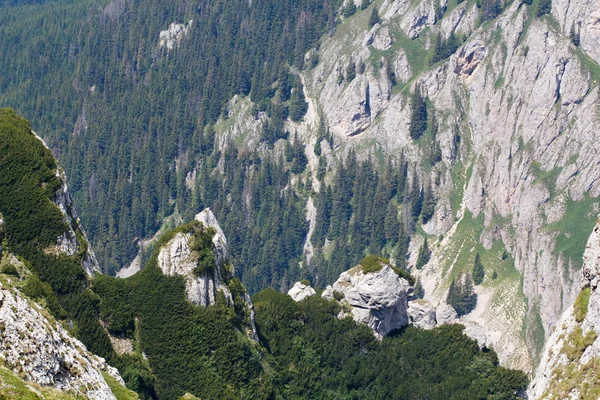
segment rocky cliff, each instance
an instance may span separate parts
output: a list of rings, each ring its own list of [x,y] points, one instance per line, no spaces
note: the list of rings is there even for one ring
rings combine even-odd
[[[2,258],[3,271],[6,265],[11,264],[15,269],[14,274],[2,276],[0,286],[0,356],[5,367],[29,383],[37,384],[44,388],[51,387],[61,392],[85,396],[90,399],[105,400],[116,399],[111,386],[114,380],[118,385],[124,386],[123,380],[116,369],[111,367],[101,358],[89,353],[81,342],[73,337],[44,309],[23,295],[11,284],[27,271],[27,267],[10,254],[5,254]],[[9,384],[2,378],[3,389]]]
[[[416,175],[431,186],[437,200],[434,218],[422,226],[424,234],[437,237],[430,263],[419,274],[428,299],[435,305],[443,305],[451,279],[471,266],[476,252],[481,252],[486,268],[486,280],[476,288],[479,300],[476,310],[465,319],[484,327],[490,344],[498,351],[502,364],[531,371],[559,315],[572,303],[581,287],[578,277],[585,240],[578,231],[591,231],[592,224],[576,227],[575,220],[588,221],[598,210],[597,198],[600,193],[600,152],[597,147],[600,124],[597,111],[599,55],[593,44],[600,38],[599,1],[554,1],[550,13],[539,17],[535,7],[519,2],[506,2],[499,17],[484,22],[481,11],[472,0],[457,4],[427,0],[416,2],[385,0],[370,6],[379,8],[381,22],[369,29],[368,20],[371,7],[348,18],[307,59],[319,56],[316,67],[301,72],[309,109],[302,123],[288,125],[304,140],[315,191],[320,189],[316,178],[318,157],[313,152],[319,121],[324,121],[334,136],[332,147],[324,140],[320,149],[330,165],[334,165],[353,148],[363,158],[371,156],[397,161],[401,154],[410,161],[409,176]],[[442,160],[432,165],[428,162],[429,138],[414,141],[409,134],[411,123],[411,94],[418,89],[427,100],[429,114],[436,117]],[[227,125],[217,125],[222,138],[238,137],[244,123],[243,110],[232,107]],[[457,50],[448,58],[429,65],[437,39],[448,42],[452,35],[460,40]],[[414,265],[420,234],[412,241],[410,262]],[[357,67],[355,76],[347,74],[351,63]],[[257,137],[251,134],[243,138],[248,144]],[[307,212],[307,218],[314,222],[314,212]],[[305,249],[310,254],[309,240]]]
[[[528,392],[531,399],[547,398],[552,399],[595,399],[600,397],[600,377],[598,373],[600,366],[600,341],[598,334],[600,327],[600,222],[595,228],[588,241],[584,257],[584,264],[581,277],[583,289],[578,296],[573,306],[568,307],[558,322],[545,347],[540,364]]]

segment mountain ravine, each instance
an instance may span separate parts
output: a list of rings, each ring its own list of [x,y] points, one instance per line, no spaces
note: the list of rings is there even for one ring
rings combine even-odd
[[[427,0],[418,2],[396,1],[376,2],[382,21],[369,30],[367,22],[370,8],[344,20],[331,37],[325,39],[318,50],[318,64],[314,69],[300,72],[309,106],[304,122],[287,126],[290,131],[297,133],[306,146],[314,190],[319,190],[314,146],[319,123],[323,119],[335,138],[333,150],[324,140],[320,147],[331,164],[354,148],[359,157],[375,156],[380,160],[398,160],[401,154],[410,161],[409,175],[418,174],[423,182],[431,182],[438,200],[433,219],[423,226],[423,233],[434,236],[432,259],[419,274],[425,288],[425,297],[435,304],[443,303],[451,279],[472,262],[476,248],[487,254],[486,282],[476,289],[479,297],[476,311],[464,318],[483,325],[503,364],[530,372],[539,359],[541,349],[562,312],[572,304],[581,286],[578,279],[585,242],[599,210],[597,198],[600,193],[598,87],[600,25],[598,1],[553,1],[551,14],[536,18],[532,10],[518,0],[508,4],[500,16],[477,27],[479,11],[474,2],[466,1],[457,5],[441,2],[438,7],[447,8],[440,21],[435,16],[436,2]],[[428,112],[435,115],[439,125],[437,135],[442,155],[441,163],[426,166],[427,142],[412,140],[408,133],[411,121],[410,95],[417,87],[428,100]],[[238,99],[230,104],[230,115],[220,137],[230,139],[244,133],[245,146],[252,146],[260,130],[247,125],[246,100]],[[429,67],[426,60],[437,34],[445,41],[453,33],[467,38],[452,56]],[[351,61],[364,70],[349,83],[343,77]],[[413,264],[420,243],[416,235],[411,244]],[[505,249],[509,255],[510,266],[497,261]],[[580,38],[579,48],[573,44],[570,33],[576,31]],[[310,256],[311,245],[308,239],[304,252]],[[309,210],[306,217],[314,223],[314,213]],[[499,279],[488,279],[495,270]]]

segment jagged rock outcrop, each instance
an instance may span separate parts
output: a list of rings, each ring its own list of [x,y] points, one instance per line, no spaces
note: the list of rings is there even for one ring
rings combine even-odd
[[[374,332],[376,336],[381,338],[396,329],[400,329],[410,323],[407,312],[408,304],[408,294],[411,287],[407,280],[401,278],[389,265],[385,265],[378,271],[365,273],[360,265],[342,273],[332,287],[325,290],[322,296],[329,299],[337,298],[342,307],[339,317],[351,316],[356,322],[368,325]]]
[[[588,399],[600,397],[600,377],[598,373],[600,366],[600,341],[599,337],[600,326],[600,220],[589,238],[584,256],[584,265],[582,271],[582,283],[585,287],[579,295],[574,305],[567,309],[557,324],[544,349],[540,363],[528,391],[529,398],[533,400],[542,398],[555,399]]]
[[[189,301],[198,306],[206,307],[215,304],[219,293],[223,294],[226,304],[233,307],[234,301],[231,292],[227,285],[227,279],[234,277],[234,269],[228,262],[227,241],[223,232],[210,208],[207,208],[195,216],[195,221],[202,223],[202,229],[212,229],[212,249],[214,253],[215,265],[199,274],[196,269],[199,264],[199,252],[192,249],[193,233],[188,231],[178,232],[162,246],[157,258],[158,266],[165,275],[176,276],[183,276],[185,280],[187,297]],[[254,322],[254,309],[249,294],[245,291],[242,296],[242,300],[249,311],[249,323],[247,335],[258,342],[257,333]]]
[[[55,173],[60,182],[60,187],[56,193],[53,200],[54,204],[58,207],[63,215],[63,220],[66,226],[66,230],[62,235],[58,237],[56,245],[51,246],[43,250],[48,254],[73,256],[82,252],[82,265],[86,273],[91,276],[96,272],[100,271],[96,257],[89,243],[86,233],[81,225],[74,206],[72,196],[68,188],[66,173],[58,166]],[[35,136],[45,147],[49,149],[45,141],[32,131]]]
[[[51,386],[59,390],[85,396],[90,399],[105,400],[116,399],[102,374],[103,372],[111,376],[124,386],[124,383],[117,370],[109,366],[103,359],[88,352],[83,344],[69,335],[48,313],[21,295],[19,291],[9,286],[0,284],[0,355],[4,361],[4,365],[26,380],[45,386]]]
[[[174,22],[170,25],[168,29],[160,32],[159,37],[159,47],[165,47],[169,51],[178,46],[179,46],[184,37],[187,36],[188,32],[193,26],[193,20],[189,20],[188,24],[179,24]]]
[[[226,240],[211,210],[207,209],[196,216],[196,221],[202,222],[205,228],[213,228],[215,232],[212,239],[213,243],[216,263],[212,271],[206,271],[199,276],[195,272],[198,262],[199,256],[197,252],[192,250],[191,241],[193,237],[192,232],[179,232],[163,246],[158,255],[158,266],[165,275],[176,276],[184,276],[186,283],[186,293],[190,302],[204,307],[215,304],[217,291],[223,293],[229,305],[232,301],[232,295],[224,282],[223,271],[227,259]]]
[[[291,296],[294,301],[298,302],[303,300],[308,297],[316,295],[316,292],[311,286],[301,282],[296,282],[292,288],[288,291],[288,295]]]
[[[407,311],[409,318],[411,324],[418,328],[427,330],[432,329],[436,326],[436,310],[434,306],[426,300],[420,299],[408,302],[408,307]]]

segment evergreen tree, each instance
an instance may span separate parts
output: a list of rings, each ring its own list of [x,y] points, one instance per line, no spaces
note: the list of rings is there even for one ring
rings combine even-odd
[[[479,253],[477,251],[475,258],[473,266],[472,275],[474,284],[476,285],[480,285],[483,281],[485,277],[485,274],[484,267],[481,261]]]
[[[346,69],[346,78],[347,82],[351,82],[356,76],[356,66],[354,60],[351,58],[348,65]]]
[[[552,0],[540,0],[536,13],[536,16],[539,17],[544,16],[542,15],[550,14],[552,10]]]
[[[425,294],[425,292],[421,282],[419,278],[418,277],[415,285],[414,288],[414,297],[418,299],[423,299]]]
[[[411,122],[409,130],[410,135],[413,140],[419,139],[427,129],[427,122],[428,118],[427,109],[427,105],[424,98],[422,96],[419,87],[417,86],[413,94],[411,101]]]
[[[350,17],[356,13],[357,9],[355,5],[353,0],[348,0],[347,4],[344,9],[343,14],[344,18],[346,18]]]
[[[476,307],[477,301],[477,296],[473,291],[473,283],[469,274],[461,276],[456,280],[452,280],[447,297],[447,303],[451,305],[456,310],[459,317],[468,314]]]
[[[580,45],[580,35],[579,30],[576,29],[576,25],[574,23],[571,29],[570,36],[570,37],[573,44],[577,47],[581,46]]]
[[[369,20],[368,24],[369,28],[371,28],[375,25],[381,21],[379,14],[378,8],[377,7],[373,7]]]
[[[502,7],[501,0],[477,0],[477,7],[481,9],[482,12],[481,17],[481,21],[482,23],[496,18],[502,11]]]
[[[385,235],[387,242],[394,246],[395,246],[399,239],[400,229],[400,223],[398,219],[398,213],[396,205],[390,201],[387,206],[387,210],[385,220]]]
[[[431,252],[428,245],[428,240],[429,239],[425,238],[424,242],[419,251],[415,267],[420,270],[421,269],[429,262],[431,254]]]
[[[422,223],[424,224],[428,223],[433,216],[435,211],[435,207],[437,202],[434,195],[432,187],[428,186],[424,194],[423,202],[422,206],[421,215]]]
[[[302,83],[297,83],[294,87],[291,95],[289,107],[289,116],[291,120],[297,122],[301,120],[306,113],[308,109],[308,104],[305,99],[303,91]]]

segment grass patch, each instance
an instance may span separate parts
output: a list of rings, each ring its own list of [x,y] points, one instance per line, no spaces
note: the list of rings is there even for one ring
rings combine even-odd
[[[534,177],[533,184],[541,183],[547,188],[550,193],[551,198],[555,197],[556,191],[556,181],[558,177],[562,171],[562,167],[555,167],[551,169],[547,170],[543,170],[540,163],[537,161],[533,161],[530,166],[530,172]]]
[[[584,336],[583,332],[580,326],[576,326],[573,332],[570,333],[561,351],[564,354],[568,357],[570,361],[575,361],[579,360],[587,348],[594,343],[598,336],[598,334],[593,330],[588,331]]]
[[[598,199],[585,196],[584,200],[578,201],[567,199],[565,206],[565,214],[560,220],[547,226],[549,230],[558,232],[555,252],[560,253],[579,269],[582,265],[583,256],[588,238],[596,223],[596,217],[594,209],[594,205],[598,205]]]
[[[590,72],[592,80],[596,85],[600,83],[600,65],[595,61],[584,51],[580,47],[576,47],[575,52],[576,56],[578,57],[584,68]]]
[[[69,400],[84,399],[84,397],[76,396],[72,394],[63,392],[49,388],[43,388],[37,385],[27,383],[22,379],[16,375],[10,370],[2,366],[0,369],[0,399],[39,400]]]
[[[139,398],[137,394],[123,386],[114,378],[105,372],[101,372],[106,382],[117,399],[118,400],[136,400]]]
[[[574,304],[574,316],[577,322],[581,322],[584,320],[587,313],[591,292],[591,287],[585,287],[579,294]]]

